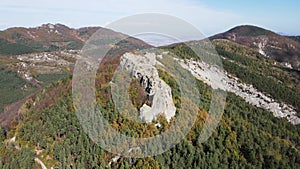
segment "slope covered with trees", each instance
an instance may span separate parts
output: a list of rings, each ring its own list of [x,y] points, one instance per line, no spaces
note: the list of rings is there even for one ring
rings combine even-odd
[[[241,25],[243,26],[238,26],[229,30],[229,31],[215,35],[209,38],[212,40],[217,39],[226,39],[233,42],[246,46],[255,50],[259,52],[267,57],[270,57],[274,59],[279,62],[285,62],[291,64],[293,68],[299,70],[300,66],[300,60],[299,56],[300,52],[300,44],[298,40],[297,42],[297,37],[291,38],[280,35],[268,30],[258,27],[250,25]]]
[[[228,94],[226,106],[220,124],[209,140],[203,143],[198,142],[199,136],[207,117],[212,89],[201,81],[197,81],[198,88],[201,95],[200,109],[195,124],[185,139],[169,151],[159,155],[142,159],[126,158],[122,157],[115,162],[110,163],[114,155],[102,149],[89,138],[82,128],[74,112],[71,94],[71,80],[67,78],[50,86],[45,90],[40,92],[35,99],[27,101],[23,116],[15,123],[15,127],[7,133],[0,129],[0,137],[3,141],[0,147],[1,168],[17,168],[22,167],[31,168],[39,167],[33,158],[39,158],[47,167],[68,168],[300,168],[300,151],[299,138],[300,128],[289,123],[285,119],[275,118],[271,113],[248,104],[241,98],[231,93]],[[157,119],[162,125],[161,129],[154,126],[155,122],[147,124],[134,123],[118,115],[115,110],[110,98],[108,85],[102,84],[98,89],[102,97],[98,97],[98,101],[105,109],[104,115],[114,128],[131,136],[138,137],[149,137],[160,133],[167,129],[169,125],[163,117]],[[181,97],[177,92],[178,86],[170,74],[160,70],[160,77],[173,88],[172,92],[174,101],[180,104]],[[97,83],[106,83],[113,76],[107,71],[99,71]],[[109,66],[106,70],[114,70],[114,66]],[[16,141],[10,142],[12,137],[16,137]],[[137,93],[132,90],[132,97]]]
[[[92,141],[84,131],[75,113],[72,98],[72,80],[70,76],[59,76],[40,75],[35,77],[45,82],[43,89],[25,101],[18,112],[18,117],[11,124],[10,129],[0,127],[0,168],[8,169],[13,168],[40,168],[40,164],[36,162],[38,158],[49,168],[151,168],[296,168],[300,168],[300,127],[290,124],[285,118],[275,118],[272,113],[249,104],[241,98],[232,93],[228,93],[223,116],[217,128],[209,139],[203,143],[199,142],[200,135],[209,113],[210,102],[213,89],[201,81],[197,81],[197,85],[200,95],[199,111],[192,129],[180,143],[162,154],[141,159],[120,157],[116,161],[112,160],[118,155],[108,152]],[[295,70],[286,68],[280,65],[274,65],[274,60],[263,56],[254,50],[230,41],[214,41],[217,50],[222,57],[223,65],[226,71],[238,77],[242,81],[251,84],[263,92],[268,93],[273,97],[281,101],[291,104],[299,109],[299,72]],[[125,52],[134,52],[140,41],[135,40],[131,42],[125,41],[120,42],[124,48],[114,48],[99,66],[95,81],[97,102],[102,108],[102,113],[113,128],[129,136],[136,137],[150,137],[165,132],[174,122],[173,118],[169,124],[164,116],[160,116],[151,123],[141,124],[127,119],[119,115],[113,103],[109,84],[118,65],[121,55]],[[180,89],[173,75],[159,69],[159,75],[172,89],[172,95],[176,108],[180,108],[183,99],[180,94]],[[138,110],[143,102],[144,104],[145,94],[136,81],[132,81],[129,91],[131,100]],[[183,44],[178,44],[162,48],[184,59],[196,57],[193,51]],[[0,69],[0,73],[11,78],[18,85],[24,85],[24,81],[5,69]],[[257,36],[266,33],[263,29]],[[161,127],[154,126],[159,122]],[[136,44],[133,48],[132,43]]]
[[[193,128],[188,135],[187,138],[170,150],[160,155],[143,159],[137,159],[121,158],[117,162],[112,164],[112,168],[210,168],[255,168],[259,167],[266,168],[300,168],[300,162],[299,127],[292,125],[285,120],[276,118],[270,113],[252,106],[233,94],[229,94],[223,117],[217,129],[206,143],[198,143],[198,139],[206,117],[208,115],[207,108],[209,104],[210,88],[199,81],[198,83],[202,101],[201,108]],[[47,92],[43,92],[34,100],[27,102],[28,110],[22,119],[18,123],[14,129],[6,133],[1,130],[1,139],[5,140],[1,145],[0,149],[1,165],[4,168],[18,168],[20,167],[31,168],[39,166],[34,161],[35,156],[41,159],[47,167],[55,166],[59,168],[102,168],[106,167],[110,168],[109,162],[115,156],[101,149],[97,144],[93,143],[83,130],[79,123],[72,106],[71,93],[69,86],[70,82],[69,79],[54,85],[48,88]],[[118,118],[112,120],[112,125],[120,130],[132,135],[140,133],[142,137],[160,133],[152,123],[147,126],[135,126],[133,130],[124,126],[133,124]],[[15,136],[17,141],[8,144],[9,139]],[[56,100],[47,100],[49,95],[55,96]],[[108,113],[115,111],[107,109]]]

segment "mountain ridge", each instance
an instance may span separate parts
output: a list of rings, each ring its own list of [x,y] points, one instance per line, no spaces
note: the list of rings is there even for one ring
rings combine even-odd
[[[256,50],[266,57],[270,57],[275,59],[275,60],[284,64],[290,65],[289,67],[299,70],[300,68],[300,43],[291,38],[279,35],[269,30],[255,26],[249,25],[242,25],[233,28],[223,33],[218,34],[210,37],[211,40],[218,39],[226,39],[231,41],[251,48]]]
[[[100,29],[109,31],[113,34],[114,31],[112,30],[101,27],[84,27],[75,29],[62,24],[53,24],[49,23],[36,27],[32,28],[18,27],[9,28],[3,31],[0,31],[0,55],[15,55],[31,53],[38,52],[45,52],[63,50],[80,50],[88,39],[95,33]],[[151,46],[141,40],[137,39],[133,37],[128,37],[133,41],[144,46]]]
[[[212,124],[216,120],[215,115],[209,113],[211,104],[213,88],[202,80],[196,79],[196,83],[200,98],[199,109],[192,128],[183,140],[166,152],[152,157],[140,158],[127,158],[120,155],[111,153],[100,147],[80,123],[73,104],[72,83],[72,75],[58,77],[53,70],[61,69],[72,73],[72,68],[76,59],[81,57],[79,51],[66,50],[57,52],[46,52],[7,57],[0,61],[6,66],[11,68],[16,73],[7,73],[5,68],[2,73],[11,79],[1,86],[19,84],[21,88],[25,82],[15,79],[20,72],[24,75],[29,75],[22,80],[38,79],[43,87],[32,97],[24,100],[18,110],[13,110],[17,117],[8,123],[9,127],[0,126],[0,168],[38,168],[42,167],[55,168],[210,168],[300,168],[300,162],[300,127],[289,123],[287,119],[275,117],[271,112],[251,104],[242,97],[232,92],[228,92],[224,111],[216,129],[206,142],[199,142],[203,137],[203,125]],[[274,63],[273,58],[268,58],[258,53],[255,49],[223,39],[219,40],[216,39],[213,43],[223,62],[224,68],[234,80],[227,81],[242,84],[241,91],[248,94],[255,86],[262,92],[278,98],[284,102],[289,100],[297,104],[300,101],[298,91],[289,90],[290,83],[299,84],[299,74],[294,75],[291,71],[297,71]],[[96,101],[100,104],[101,113],[116,131],[134,138],[148,138],[156,136],[171,129],[173,125],[182,120],[177,116],[168,123],[167,119],[163,116],[159,116],[156,120],[149,123],[140,123],[128,119],[120,114],[111,95],[111,84],[123,54],[128,53],[146,55],[144,50],[136,51],[134,46],[143,42],[135,38],[136,41],[125,42],[117,44],[108,54],[100,65],[95,78],[95,87]],[[158,76],[170,86],[173,100],[176,106],[183,108],[183,104],[188,98],[181,94],[180,83],[166,66],[161,65]],[[191,49],[181,44],[175,44],[163,48],[167,51],[151,49],[151,53],[156,52],[157,59],[167,59],[174,54],[188,63],[189,59],[193,59],[193,53]],[[130,83],[128,93],[134,107],[139,108],[140,104],[145,102],[143,93],[145,89],[138,84],[142,83],[136,78]],[[36,69],[40,70],[46,65],[51,74],[45,74],[41,77],[28,71]],[[190,70],[203,71],[207,70],[201,62],[196,62]],[[16,97],[16,92],[10,89],[5,97]],[[50,24],[41,28],[48,34]],[[129,150],[138,150],[140,144],[133,143],[134,148]],[[266,98],[261,95],[255,94],[254,97]],[[194,41],[189,43],[201,43],[201,41]],[[8,113],[7,115],[11,120],[12,114]],[[2,120],[5,116],[1,114],[1,121],[6,122]],[[68,28],[60,28],[68,32]],[[176,65],[173,69],[179,69]],[[186,74],[180,74],[183,78]],[[208,65],[209,69],[214,68]]]
[[[298,42],[300,42],[300,36],[286,36],[286,37]]]

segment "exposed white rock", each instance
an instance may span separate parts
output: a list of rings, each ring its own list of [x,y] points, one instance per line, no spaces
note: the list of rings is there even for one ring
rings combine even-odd
[[[282,65],[288,68],[292,69],[293,68],[291,64],[287,62],[283,62]]]
[[[39,82],[31,75],[36,74],[41,74],[58,73],[60,72],[67,67],[74,65],[75,60],[80,57],[79,54],[80,52],[77,50],[64,50],[66,51],[52,52],[34,53],[15,56],[11,56],[11,58],[16,59],[20,61],[12,64],[13,68],[17,72],[19,76],[28,81],[33,82]],[[25,85],[22,89],[22,90],[26,90],[26,86]]]
[[[160,128],[161,126],[161,124],[160,123],[156,123],[155,126],[156,127]]]
[[[109,166],[111,166],[111,164],[117,162],[120,157],[121,156],[114,156],[116,157],[112,158],[108,165]]]
[[[13,137],[9,140],[9,142],[10,144],[14,144],[16,140],[16,136],[15,136]]]
[[[36,158],[34,159],[39,165],[40,163],[41,168],[43,169],[47,169],[47,167],[45,165],[40,159]]]
[[[28,61],[34,64],[37,63],[37,64],[46,63],[47,65],[51,65],[52,64],[53,66],[60,65],[64,65],[66,66],[71,64],[66,60],[64,59],[74,59],[78,58],[77,53],[75,56],[73,53],[69,53],[64,51],[63,52],[57,53],[53,52],[51,53],[43,52],[45,53],[33,54],[23,55],[17,56],[17,59],[21,61]]]
[[[56,26],[52,24],[48,24],[49,29],[54,29],[55,27]]]
[[[261,43],[259,43],[259,53],[265,56],[267,56],[265,52],[264,52],[262,48]]]
[[[179,61],[182,67],[188,70],[197,78],[203,81],[214,89],[218,88],[227,91],[232,92],[241,97],[247,102],[257,107],[259,107],[272,112],[275,117],[280,117],[287,118],[289,122],[295,125],[300,124],[300,118],[296,116],[297,113],[293,107],[284,103],[279,103],[271,98],[271,97],[261,92],[256,89],[251,85],[243,83],[240,83],[238,78],[232,76],[214,66],[211,66],[203,62],[191,60],[186,61],[180,60]]]
[[[61,33],[57,30],[55,30],[55,33],[59,35],[61,35]]]
[[[174,58],[179,62],[182,67],[188,70],[197,78],[203,81],[209,85],[214,89],[221,89],[225,91],[231,92],[243,98],[247,102],[257,107],[260,107],[273,113],[275,117],[287,118],[289,122],[295,125],[300,124],[300,118],[296,116],[297,113],[293,107],[284,103],[279,103],[266,94],[259,91],[250,84],[240,83],[239,79],[228,74],[224,71],[215,66],[212,66],[203,62],[191,60],[184,61]],[[147,53],[143,55],[127,53],[121,57],[121,64],[126,70],[131,70],[136,78],[141,73],[143,76],[147,76],[154,82],[151,95],[153,95],[153,103],[151,107],[145,104],[140,108],[140,117],[149,122],[156,118],[158,114],[164,113],[168,121],[175,115],[176,109],[172,100],[171,89],[165,82],[159,79],[157,69],[154,67],[156,64],[163,65],[155,59],[158,57],[162,57],[162,55],[157,56],[153,53]]]
[[[112,167],[111,166],[112,163],[116,163],[120,158],[120,155],[116,155],[116,156],[112,158],[108,164],[108,166]],[[135,148],[131,148],[126,152],[128,153],[132,153],[130,152],[134,151],[140,150],[140,147],[133,147]]]
[[[25,79],[29,81],[33,80],[32,79],[32,78],[28,72],[27,71],[24,75]]]
[[[267,57],[268,57],[265,51],[265,47],[267,46],[269,40],[268,37],[261,37],[259,42],[253,42],[253,45],[257,47],[258,48],[258,52],[263,55]]]
[[[31,32],[27,31],[27,33],[31,38],[35,39],[37,37],[33,35],[32,36]]]
[[[258,43],[254,42],[254,46],[255,44],[258,48],[258,52],[263,55],[267,57],[268,57],[264,50],[267,44],[268,40],[268,38],[263,38],[261,39],[262,41]]]
[[[144,104],[140,110],[140,118],[145,120],[146,122],[150,122],[156,119],[159,114],[163,113],[169,122],[174,115],[175,117],[176,108],[173,102],[171,91],[171,89],[164,81],[159,78],[158,70],[156,69],[155,65],[159,65],[164,66],[160,62],[156,60],[156,54],[152,53],[140,54],[126,53],[121,57],[120,61],[120,65],[122,69],[127,70],[131,72],[135,78],[140,78],[141,84],[149,94],[149,97],[152,98],[152,105],[150,106]]]

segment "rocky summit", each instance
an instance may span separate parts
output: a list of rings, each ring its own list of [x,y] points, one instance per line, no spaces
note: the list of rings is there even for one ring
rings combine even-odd
[[[140,118],[144,119],[146,122],[150,122],[156,119],[159,114],[163,114],[169,122],[175,115],[176,108],[173,102],[170,85],[169,87],[162,79],[160,79],[156,65],[163,65],[158,61],[156,59],[157,55],[153,53],[137,54],[130,53],[126,53],[121,57],[120,62],[121,69],[131,72],[133,78],[138,78],[140,83],[148,94],[149,100],[151,105],[144,104],[141,108],[139,114],[140,112]]]

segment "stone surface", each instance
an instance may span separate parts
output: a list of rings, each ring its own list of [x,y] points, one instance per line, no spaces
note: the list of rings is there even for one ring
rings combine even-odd
[[[300,118],[296,116],[297,113],[293,107],[284,103],[280,103],[273,99],[269,96],[256,89],[250,84],[240,83],[238,78],[232,76],[228,74],[224,71],[214,66],[211,66],[203,62],[191,60],[185,61],[176,59],[180,62],[182,67],[188,70],[197,78],[203,81],[214,89],[218,88],[226,91],[234,93],[238,96],[242,97],[245,101],[257,107],[262,108],[269,111],[273,113],[275,117],[287,118],[289,122],[295,125],[300,124]]]
[[[163,65],[155,59],[163,56],[157,56],[153,53],[138,54],[130,53],[126,53],[121,57],[120,62],[121,69],[126,70],[131,72],[133,78],[138,78],[140,81],[140,85],[142,85],[148,94],[151,99],[151,107],[145,104],[141,107],[140,112],[140,118],[145,120],[146,122],[150,122],[156,119],[159,114],[164,114],[164,115],[168,121],[175,115],[176,108],[173,102],[171,91],[171,89],[164,81],[159,78],[158,70],[156,69],[155,65]]]

